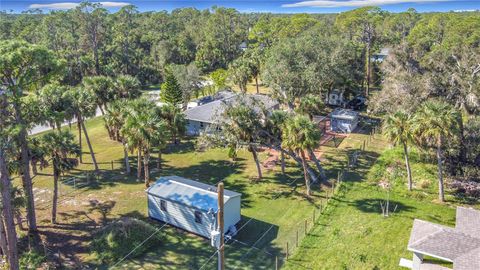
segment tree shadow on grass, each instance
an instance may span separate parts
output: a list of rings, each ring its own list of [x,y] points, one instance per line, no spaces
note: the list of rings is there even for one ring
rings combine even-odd
[[[350,204],[354,206],[361,211],[367,213],[380,213],[382,212],[380,203],[386,202],[382,199],[374,198],[376,199],[366,199],[356,200],[350,203]],[[409,212],[413,212],[416,208],[412,206],[407,205],[401,202],[393,200],[390,200],[389,204],[390,206],[390,210],[392,213]]]

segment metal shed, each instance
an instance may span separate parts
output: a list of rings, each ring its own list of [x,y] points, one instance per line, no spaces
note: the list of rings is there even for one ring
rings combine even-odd
[[[148,205],[148,214],[150,218],[164,222],[193,233],[210,239],[212,230],[215,230],[217,223],[216,216],[218,205],[216,187],[211,185],[206,184],[177,176],[167,176],[158,178],[155,184],[151,186],[147,189]],[[224,233],[235,233],[235,225],[241,220],[241,195],[242,194],[224,189]]]
[[[330,116],[331,118],[331,128],[333,132],[346,133],[350,133],[357,127],[359,120],[359,113],[353,110],[337,108],[332,112]]]

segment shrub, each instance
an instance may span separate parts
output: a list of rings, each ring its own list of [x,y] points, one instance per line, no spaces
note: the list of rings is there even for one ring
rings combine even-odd
[[[20,255],[19,261],[21,270],[22,269],[38,269],[45,260],[45,256],[42,255],[35,251],[31,250],[31,251],[24,252],[24,253]]]
[[[131,258],[141,255],[151,248],[160,244],[163,238],[161,232],[157,232],[155,227],[143,221],[132,218],[123,218],[106,226],[96,233],[95,233],[90,246],[93,253],[102,263],[111,263],[122,258],[138,246],[151,235],[154,235],[140,247],[128,256]]]

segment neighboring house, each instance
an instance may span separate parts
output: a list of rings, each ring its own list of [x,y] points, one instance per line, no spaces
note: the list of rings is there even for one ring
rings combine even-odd
[[[384,61],[388,56],[390,52],[390,48],[381,48],[380,52],[372,54],[371,61],[380,63]]]
[[[190,101],[187,105],[187,110],[204,104],[211,102],[214,100],[212,96],[206,96],[204,97]]]
[[[187,120],[187,129],[186,131],[188,135],[199,135],[212,129],[212,125],[220,123],[222,119],[221,117],[224,111],[225,107],[234,102],[236,102],[237,94],[230,95],[223,93],[224,98],[199,106],[189,109],[185,111],[185,117]],[[258,94],[254,95],[247,95],[245,96],[253,102],[261,103],[263,107],[269,111],[276,109],[278,109],[279,105],[277,101],[265,95]]]
[[[345,104],[344,96],[344,92],[337,89],[333,89],[328,95],[326,99],[326,103],[329,105],[336,106],[344,106]]]
[[[220,91],[211,96],[207,96],[197,99],[190,101],[187,105],[187,110],[202,105],[206,104],[213,101],[218,100],[224,99],[236,95],[233,92],[225,90],[226,91]]]
[[[457,207],[456,214],[456,224],[455,228],[441,225],[421,220],[415,219],[408,244],[408,250],[413,252],[413,261],[408,260],[401,258],[400,265],[414,270],[429,269],[450,269],[436,264],[428,263],[423,261],[424,256],[428,256],[453,263],[453,270],[480,270],[480,211],[473,209],[461,207]]]
[[[359,120],[359,113],[355,111],[348,109],[337,108],[330,114],[331,124],[331,129],[333,132],[342,133],[350,133],[357,127]]]
[[[158,178],[156,183],[147,189],[148,205],[148,214],[150,218],[164,222],[193,233],[210,239],[212,231],[217,229],[218,196],[215,186],[210,185],[176,176],[167,176]],[[236,233],[235,225],[241,220],[241,195],[242,194],[224,189],[224,230],[226,234]]]

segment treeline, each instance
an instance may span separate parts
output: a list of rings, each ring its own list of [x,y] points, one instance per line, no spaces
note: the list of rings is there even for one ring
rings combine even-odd
[[[310,153],[318,146],[319,130],[311,121],[312,115],[322,113],[324,97],[335,88],[345,90],[346,95],[364,94],[368,99],[369,110],[392,120],[397,111],[410,127],[410,117],[417,127],[392,131],[392,141],[406,145],[405,150],[413,144],[425,150],[427,158],[439,164],[439,183],[443,186],[443,174],[463,180],[477,181],[480,164],[479,133],[480,16],[478,12],[420,14],[412,10],[400,13],[389,13],[374,7],[366,7],[336,15],[321,16],[305,15],[242,14],[232,9],[218,7],[202,11],[190,8],[164,12],[141,13],[133,6],[127,6],[112,14],[97,4],[84,2],[74,9],[43,14],[32,12],[16,15],[3,13],[1,17],[0,46],[0,161],[2,204],[2,217],[0,225],[0,247],[11,269],[19,269],[17,242],[12,201],[12,175],[20,175],[25,196],[26,216],[30,235],[38,235],[33,194],[31,169],[45,160],[54,166],[54,184],[61,173],[76,166],[80,148],[70,133],[61,132],[59,126],[64,120],[79,119],[79,137],[88,135],[83,122],[85,118],[93,115],[97,107],[105,112],[105,124],[110,137],[122,143],[125,151],[125,170],[129,172],[128,151],[137,151],[137,177],[142,179],[142,163],[145,185],[149,183],[149,160],[154,151],[158,152],[157,167],[161,166],[161,153],[168,140],[175,143],[186,125],[178,104],[186,104],[198,87],[202,75],[210,77],[216,90],[232,82],[244,92],[250,80],[269,86],[272,96],[289,109],[290,115],[277,110],[262,123],[258,111],[246,105],[226,110],[229,128],[225,128],[232,149],[247,145],[259,168],[255,150],[258,144],[280,150],[281,154],[290,156],[303,168],[307,187],[318,175],[306,160],[311,155],[320,176],[324,170]],[[162,97],[169,105],[160,110],[152,103],[139,98],[141,86],[162,83]],[[36,141],[28,137],[29,128],[40,123],[47,123],[56,128],[54,132]],[[372,55],[383,47],[391,47],[391,53],[382,64],[372,60]],[[52,204],[52,221],[55,222],[56,204]],[[94,151],[87,139],[94,164]]]
[[[371,84],[378,85],[380,81],[379,68],[370,62],[371,55],[382,47],[392,47],[405,41],[421,48],[435,42],[435,38],[446,38],[450,47],[457,42],[474,42],[478,36],[478,13],[454,13],[420,14],[413,9],[400,13],[390,13],[374,7],[362,8],[336,15],[309,15],[305,14],[285,15],[263,14],[243,14],[233,9],[217,7],[207,10],[199,10],[192,8],[177,9],[170,12],[139,12],[135,6],[127,6],[114,13],[110,13],[99,4],[84,2],[76,8],[65,11],[53,11],[47,14],[34,10],[20,14],[2,14],[0,40],[21,39],[31,43],[43,45],[52,50],[64,61],[67,68],[62,81],[70,85],[79,84],[84,76],[100,75],[111,76],[122,74],[135,76],[144,85],[163,82],[166,75],[166,67],[172,64],[181,65],[193,64],[203,75],[219,69],[230,69],[231,80],[241,85],[263,71],[261,67],[268,64],[267,57],[271,48],[279,46],[278,50],[291,50],[293,45],[288,41],[305,35],[310,36],[310,40],[296,41],[299,45],[298,50],[303,51],[310,45],[322,51],[324,47],[331,47],[337,58],[344,58],[343,62],[331,64],[346,69],[336,73],[345,79],[339,81],[343,87],[348,82],[348,90],[368,90]],[[259,50],[256,71],[231,62],[243,55],[246,47]],[[304,51],[303,55],[316,62],[325,60]],[[331,82],[314,88],[333,87]],[[303,57],[292,53],[291,58]],[[325,54],[333,58],[334,54]],[[255,53],[245,50],[250,55]],[[305,86],[301,84],[296,88]]]

